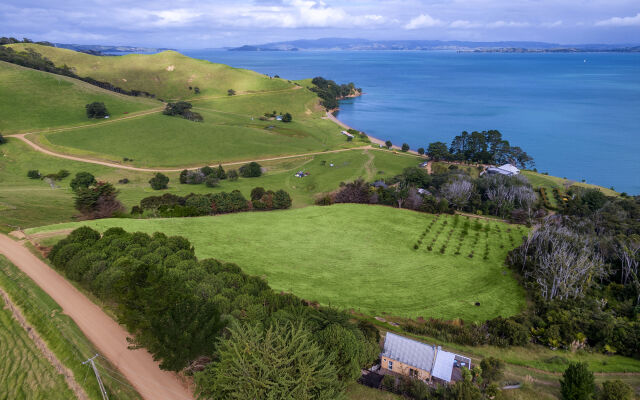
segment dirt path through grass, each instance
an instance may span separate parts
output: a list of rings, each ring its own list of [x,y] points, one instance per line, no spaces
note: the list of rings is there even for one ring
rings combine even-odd
[[[100,352],[104,356],[128,379],[144,399],[193,399],[193,396],[174,373],[161,370],[151,354],[144,349],[130,350],[127,340],[129,334],[118,324],[79,291],[64,278],[30,252],[24,246],[4,235],[0,235],[0,252],[5,256],[26,274],[62,307],[64,313],[71,317],[83,332],[95,345]]]

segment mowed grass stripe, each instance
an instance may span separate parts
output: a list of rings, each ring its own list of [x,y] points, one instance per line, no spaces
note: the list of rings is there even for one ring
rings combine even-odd
[[[472,235],[466,238],[460,255],[414,248],[416,238],[436,216],[382,206],[344,204],[327,207],[310,207],[287,211],[245,213],[213,217],[139,220],[127,219],[110,219],[49,226],[27,231],[33,233],[88,225],[100,230],[119,225],[129,231],[157,232],[185,236],[191,240],[200,258],[211,257],[237,263],[249,274],[264,276],[274,289],[293,292],[303,298],[344,309],[352,309],[373,315],[385,313],[407,317],[434,317],[448,319],[483,320],[500,315],[509,316],[518,313],[524,305],[524,292],[503,264],[506,254],[512,248],[508,241],[503,248],[492,246],[487,260],[480,255],[468,258]],[[458,217],[442,215],[438,219],[452,223]],[[509,225],[495,222],[502,225],[501,229],[509,229]]]

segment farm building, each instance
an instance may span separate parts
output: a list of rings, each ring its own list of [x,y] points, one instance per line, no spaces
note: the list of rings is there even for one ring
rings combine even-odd
[[[485,172],[490,175],[495,174],[510,176],[518,175],[520,172],[520,170],[511,164],[506,164],[499,167],[492,167],[488,168]]]
[[[420,342],[389,332],[385,336],[384,348],[381,354],[381,371],[385,373],[392,373],[411,377],[426,381],[437,380],[448,382],[456,379],[456,375],[460,376],[459,369],[456,374],[455,369],[461,367],[470,368],[470,359],[466,357],[445,351],[438,347]]]

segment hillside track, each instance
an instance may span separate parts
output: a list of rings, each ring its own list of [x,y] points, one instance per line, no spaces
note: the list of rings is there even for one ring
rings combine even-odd
[[[0,252],[28,276],[49,295],[78,326],[89,340],[94,344],[102,356],[108,359],[129,381],[144,399],[191,400],[195,397],[175,373],[161,370],[158,362],[154,361],[152,355],[144,349],[130,350],[126,337],[130,336],[126,330],[112,319],[99,307],[91,301],[63,277],[37,257],[21,244],[4,235],[0,235]]]

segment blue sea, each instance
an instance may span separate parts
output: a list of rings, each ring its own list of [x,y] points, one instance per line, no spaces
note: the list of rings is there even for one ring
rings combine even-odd
[[[342,83],[353,82],[365,92],[364,96],[342,102],[338,118],[357,129],[384,140],[389,139],[395,144],[408,143],[412,148],[425,147],[432,141],[449,141],[462,131],[498,129],[512,145],[520,146],[534,158],[538,171],[578,181],[582,180],[632,194],[640,194],[640,54],[622,53],[532,54],[379,51],[289,52],[233,52],[221,50],[183,51],[189,56],[291,79],[299,79],[320,76]]]

